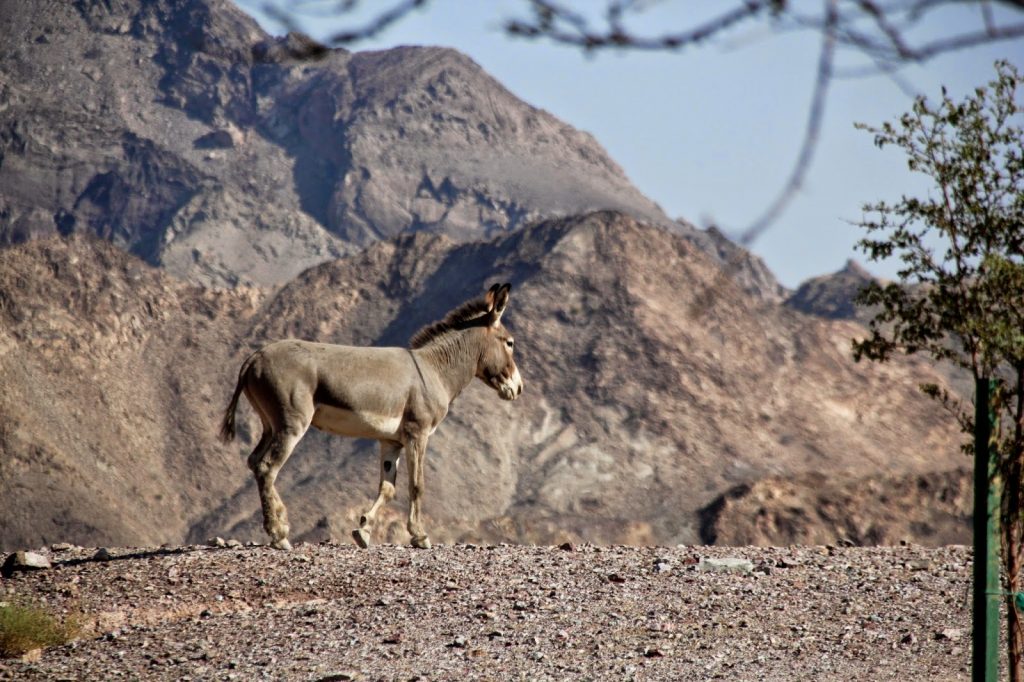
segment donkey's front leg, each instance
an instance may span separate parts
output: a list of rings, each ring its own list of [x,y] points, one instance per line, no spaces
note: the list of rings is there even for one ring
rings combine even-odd
[[[408,457],[409,494],[409,515],[407,527],[408,531],[412,537],[411,544],[415,548],[427,549],[431,548],[431,541],[422,527],[421,518],[421,500],[424,488],[424,473],[427,436],[414,437],[407,445]]]
[[[371,507],[359,520],[359,528],[352,531],[353,538],[360,547],[365,548],[369,546],[372,529],[379,509],[388,503],[395,495],[395,485],[402,444],[394,442],[381,440],[380,445],[380,479],[378,496]]]

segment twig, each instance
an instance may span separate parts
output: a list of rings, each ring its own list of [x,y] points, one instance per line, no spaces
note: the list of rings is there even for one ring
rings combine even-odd
[[[836,10],[837,0],[827,0],[826,17],[813,94],[805,131],[799,154],[786,183],[767,210],[739,235],[737,241],[740,245],[746,247],[753,243],[782,213],[802,186],[815,152],[820,135],[828,89],[831,82],[836,39],[835,31],[838,14]],[[735,254],[718,276],[715,283],[704,290],[691,305],[690,313],[693,317],[702,314],[713,304],[718,292],[728,279],[732,279],[742,264],[742,254]]]

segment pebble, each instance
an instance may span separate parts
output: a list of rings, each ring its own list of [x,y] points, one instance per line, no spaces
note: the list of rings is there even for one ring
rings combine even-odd
[[[2,568],[2,575],[9,576],[15,572],[19,572],[39,570],[51,568],[51,563],[47,557],[39,553],[28,551],[18,551],[9,555],[4,562]]]
[[[940,640],[959,641],[964,636],[964,631],[959,628],[947,628],[940,631],[935,634],[935,639]]]
[[[23,575],[0,584],[0,595],[28,596],[58,613],[74,607],[103,617],[97,636],[45,651],[39,662],[4,661],[14,679],[131,679],[135,678],[198,679],[412,680],[467,679],[499,671],[508,679],[724,679],[736,681],[778,679],[881,679],[883,671],[899,670],[901,681],[922,682],[936,679],[935,670],[969,671],[969,608],[948,595],[964,593],[970,581],[969,549],[841,549],[841,557],[824,558],[816,548],[743,548],[756,567],[771,566],[772,574],[714,573],[731,553],[725,548],[584,548],[571,556],[550,548],[507,546],[485,551],[452,545],[422,553],[384,544],[362,552],[344,545],[304,546],[299,551],[313,560],[299,568],[276,552],[212,552],[196,547],[165,555],[113,548],[118,560],[110,563],[66,562],[51,572]],[[924,559],[954,568],[939,575],[905,568]],[[910,580],[916,576],[930,581],[919,587]]]
[[[698,570],[708,572],[724,572],[751,573],[753,570],[753,563],[747,559],[737,558],[701,558],[698,566]]]

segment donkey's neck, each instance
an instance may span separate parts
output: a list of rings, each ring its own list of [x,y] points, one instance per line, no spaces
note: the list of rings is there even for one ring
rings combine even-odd
[[[480,356],[481,330],[477,328],[448,332],[428,345],[414,351],[417,357],[428,363],[438,376],[447,391],[449,403],[457,397],[475,377],[477,365]]]

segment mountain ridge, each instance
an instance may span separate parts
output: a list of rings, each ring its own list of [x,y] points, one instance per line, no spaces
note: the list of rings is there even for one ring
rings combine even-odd
[[[0,545],[33,545],[66,532],[77,543],[157,544],[219,535],[261,540],[258,502],[244,461],[259,424],[246,406],[239,414],[240,445],[228,449],[215,441],[217,421],[243,358],[266,341],[297,336],[332,343],[404,345],[415,331],[494,281],[514,282],[506,323],[515,334],[526,391],[514,405],[504,404],[475,382],[460,396],[428,447],[425,513],[437,541],[590,542],[648,544],[698,543],[699,510],[738,484],[823,470],[854,478],[882,470],[897,475],[952,469],[959,463],[958,433],[913,386],[925,381],[942,381],[926,363],[912,359],[883,367],[853,363],[847,350],[854,323],[824,321],[751,300],[737,285],[719,278],[719,266],[685,238],[618,213],[601,212],[548,221],[481,243],[456,242],[442,235],[412,234],[376,243],[352,256],[313,267],[282,288],[216,291],[181,282],[94,239],[42,240],[0,251],[1,375],[11,390],[0,402],[0,421],[13,425],[1,438],[0,496],[22,520],[5,529]],[[309,433],[278,478],[297,538],[344,537],[376,488],[375,444]],[[382,520],[381,539],[404,541],[404,485]],[[691,304],[709,286],[722,286],[712,307],[695,316]]]
[[[84,1],[50,6],[4,0],[0,28],[15,38],[0,48],[0,76],[5,102],[0,117],[0,243],[15,243],[40,235],[90,230],[180,277],[209,285],[280,284],[311,266],[405,231],[433,230],[463,241],[487,238],[547,218],[602,209],[621,210],[643,220],[672,224],[659,207],[641,194],[593,137],[518,99],[468,57],[449,48],[405,47],[369,52],[312,49],[304,36],[269,37],[252,19],[224,0]],[[57,95],[62,92],[77,93],[72,103]]]
[[[77,0],[73,3],[0,2],[0,106],[0,377],[11,390],[0,398],[0,496],[7,519],[0,546],[70,540],[83,544],[157,544],[223,535],[261,539],[258,504],[244,461],[257,425],[247,407],[240,416],[241,447],[226,449],[211,438],[243,357],[265,342],[292,335],[334,343],[404,345],[413,332],[498,280],[515,283],[507,323],[517,336],[527,393],[514,407],[497,403],[482,385],[467,389],[430,445],[426,508],[435,540],[668,544],[701,541],[702,511],[723,498],[744,510],[739,490],[816,484],[815,471],[891,487],[958,467],[958,434],[913,387],[945,379],[916,357],[885,366],[853,365],[848,340],[865,330],[845,312],[850,290],[821,281],[790,293],[762,262],[719,231],[668,218],[634,187],[593,137],[518,99],[467,57],[447,48],[406,47],[368,53],[321,49],[304,36],[269,37],[245,14],[224,0]],[[373,444],[309,434],[279,479],[298,538],[345,538],[376,486]],[[380,524],[382,539],[405,541],[401,493]],[[808,536],[836,531],[822,515],[807,527]]]

